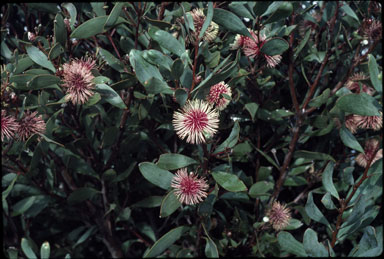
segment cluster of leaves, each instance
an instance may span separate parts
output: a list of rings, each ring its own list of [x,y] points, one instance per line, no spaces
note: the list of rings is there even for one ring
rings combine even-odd
[[[1,69],[2,108],[19,117],[27,110],[38,111],[46,122],[46,130],[41,139],[33,135],[26,141],[5,139],[2,143],[2,193],[4,237],[3,251],[10,259],[23,255],[35,259],[41,243],[40,257],[117,257],[272,256],[376,256],[382,253],[382,223],[379,210],[382,199],[382,158],[365,169],[355,164],[356,152],[364,152],[363,141],[380,134],[367,128],[352,134],[344,125],[346,115],[381,116],[382,104],[382,67],[376,62],[382,58],[380,39],[366,37],[361,33],[367,19],[380,21],[381,7],[379,3],[366,1],[290,2],[263,2],[123,3],[44,3],[6,4],[1,7]],[[172,126],[172,114],[192,98],[205,99],[211,86],[224,80],[232,89],[232,98],[227,108],[220,112],[220,126],[217,134],[201,145],[192,145],[178,138]],[[60,71],[63,64],[87,56],[97,61],[93,70],[95,93],[84,105],[76,105],[66,101]],[[181,205],[170,186],[175,170],[185,167],[206,177],[210,188],[208,197],[198,205]],[[232,50],[231,46],[237,34],[250,36],[248,29],[264,31],[267,39],[260,53],[283,56],[280,64],[271,69],[262,59],[247,58],[241,50]],[[202,41],[197,45],[184,40],[195,31],[189,12],[195,8],[202,8],[206,16],[205,31],[211,20],[219,25],[218,36],[211,42]],[[284,231],[276,232],[263,218],[272,201],[277,199],[291,208],[292,218]],[[363,72],[370,78],[363,82],[376,90],[375,96],[352,92],[344,86],[354,72]]]

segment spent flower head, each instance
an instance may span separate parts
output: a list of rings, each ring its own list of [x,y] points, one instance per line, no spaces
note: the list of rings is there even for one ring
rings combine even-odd
[[[35,134],[44,134],[46,129],[46,125],[41,115],[37,116],[38,111],[36,111],[32,113],[30,111],[26,111],[22,119],[20,120],[18,130],[17,132],[21,140],[24,141],[28,139],[31,136]]]
[[[63,69],[62,73],[63,77],[63,82],[62,86],[66,89],[66,99],[71,101],[74,105],[79,104],[84,104],[93,94],[94,85],[93,81],[94,77],[91,72],[96,62],[90,58],[88,59],[75,59],[70,62],[63,65]]]
[[[267,210],[266,215],[269,219],[269,222],[276,231],[279,231],[287,227],[290,221],[291,217],[290,209],[285,207],[287,206],[282,204],[281,205],[278,201],[274,201],[271,207]]]
[[[178,170],[173,178],[171,183],[171,187],[174,188],[174,193],[178,198],[180,202],[190,205],[196,204],[202,201],[207,195],[206,191],[209,187],[204,178],[200,178],[191,171],[188,175],[187,168],[183,168]]]
[[[184,105],[180,111],[175,111],[173,115],[173,125],[179,138],[183,139],[187,137],[186,142],[193,144],[206,143],[206,135],[212,136],[216,133],[219,125],[219,115],[218,110],[214,108],[207,102],[203,100],[199,100],[195,100],[189,101]]]
[[[377,139],[373,138],[372,139],[368,139],[365,143],[364,150],[365,153],[360,153],[356,158],[356,160],[357,164],[365,168],[368,164],[368,162],[372,159],[371,165],[373,164],[382,157],[382,149],[379,150],[379,142]]]
[[[368,129],[372,129],[376,131],[380,130],[382,128],[383,120],[382,116],[382,112],[378,112],[380,113],[380,116],[370,116],[354,115],[355,119],[355,122],[358,128]]]
[[[218,109],[221,110],[225,109],[229,103],[230,100],[229,100],[222,95],[225,94],[229,96],[230,98],[232,95],[231,88],[223,81],[212,86],[208,95],[207,98],[208,103],[213,104],[215,104]]]
[[[346,82],[345,86],[354,93],[359,93],[362,91],[369,95],[373,95],[375,92],[375,90],[373,88],[366,85],[361,82],[360,81],[363,81],[368,79],[370,78],[363,73],[361,71],[360,73],[356,73],[350,77],[348,81]],[[360,84],[361,84],[361,88],[360,89]]]
[[[13,138],[19,127],[19,125],[17,121],[16,122],[16,118],[11,115],[7,115],[6,111],[5,110],[1,110],[1,140],[2,142],[5,138],[5,137],[10,140],[11,139]]]

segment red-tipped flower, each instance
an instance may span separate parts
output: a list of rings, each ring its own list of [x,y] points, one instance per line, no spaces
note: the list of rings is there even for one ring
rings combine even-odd
[[[269,221],[273,228],[277,231],[279,231],[283,229],[288,226],[291,216],[290,209],[285,207],[287,205],[283,205],[278,202],[279,201],[274,201],[272,205],[272,207],[267,210],[266,215],[269,219]]]
[[[200,33],[203,25],[206,19],[206,17],[204,14],[203,9],[201,9],[197,8],[187,13],[191,15],[193,22],[194,28],[194,32],[192,32],[191,37],[187,37],[187,42],[190,42],[195,43],[195,42],[199,36]],[[209,25],[204,34],[202,40],[209,42],[212,42],[217,36],[219,29],[219,27],[215,22],[211,21],[210,25]]]
[[[24,116],[19,123],[19,127],[17,132],[21,140],[24,141],[34,134],[44,134],[46,129],[46,125],[41,115],[37,116],[37,111],[32,113],[28,111],[24,114]]]
[[[267,62],[267,66],[270,67],[274,67],[280,62],[282,57],[278,55],[271,56],[261,52],[260,50],[262,47],[266,42],[266,36],[260,32],[259,35],[256,31],[249,30],[249,31],[252,36],[252,38],[240,35],[236,36],[235,41],[231,46],[232,49],[242,48],[245,55],[252,58],[260,58]]]
[[[183,139],[187,137],[187,142],[193,144],[206,143],[206,137],[210,137],[216,133],[219,125],[218,111],[214,108],[207,102],[202,100],[194,100],[192,101],[188,101],[182,108],[180,112],[174,112],[173,117],[173,125],[179,138]]]
[[[220,82],[220,83],[213,85],[210,89],[209,95],[207,97],[207,102],[211,104],[215,104],[218,109],[222,110],[229,104],[229,100],[222,95],[225,94],[231,97],[232,94],[231,89],[224,81]]]
[[[183,203],[190,205],[196,204],[202,201],[207,195],[206,191],[209,187],[204,178],[200,178],[191,171],[188,175],[187,168],[183,168],[178,170],[173,178],[170,186],[176,190],[174,192],[182,204]]]
[[[373,138],[372,139],[368,139],[365,143],[364,152],[366,153],[360,153],[356,158],[356,160],[357,164],[365,168],[368,164],[368,162],[372,159],[371,165],[382,157],[382,149],[378,150],[379,148],[379,142],[377,139]]]
[[[19,125],[14,117],[10,115],[7,116],[5,110],[2,110],[1,113],[1,141],[3,141],[5,137],[9,139],[12,139],[17,131],[19,127]]]
[[[79,104],[84,104],[93,94],[94,84],[92,81],[94,77],[91,72],[96,62],[91,59],[84,60],[86,59],[76,59],[68,63],[63,65],[63,82],[62,86],[66,88],[66,99],[71,101],[74,105]]]

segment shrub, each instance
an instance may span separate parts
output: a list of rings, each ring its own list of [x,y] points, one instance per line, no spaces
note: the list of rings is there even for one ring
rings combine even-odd
[[[67,258],[124,257],[313,256],[377,256],[382,253],[382,223],[380,210],[382,199],[382,85],[381,4],[373,1],[293,1],[269,2],[154,2],[34,3],[9,3],[1,6],[1,116],[4,253],[10,258],[63,257]]]

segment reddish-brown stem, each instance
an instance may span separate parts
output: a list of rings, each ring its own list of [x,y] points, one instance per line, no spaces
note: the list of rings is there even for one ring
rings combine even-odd
[[[188,100],[190,97],[191,93],[193,90],[195,86],[196,82],[196,77],[195,79],[196,74],[197,62],[198,53],[199,45],[199,38],[197,38],[195,42],[195,49],[194,62],[192,70],[192,83],[190,91],[188,93]]]
[[[349,196],[344,200],[344,199],[340,200],[340,204],[339,215],[338,215],[335,229],[332,234],[332,238],[331,247],[333,248],[335,245],[337,241],[337,235],[340,229],[342,222],[342,216],[344,212],[348,207],[349,202],[350,202],[357,190],[365,180],[369,178],[368,173],[370,167],[374,158],[379,150],[380,149],[377,149],[369,160],[367,165],[361,178],[353,187],[353,189]]]

